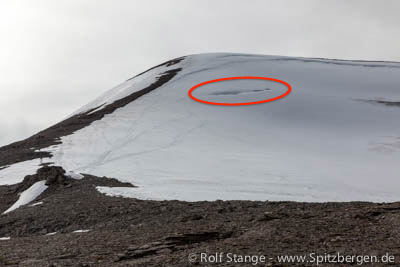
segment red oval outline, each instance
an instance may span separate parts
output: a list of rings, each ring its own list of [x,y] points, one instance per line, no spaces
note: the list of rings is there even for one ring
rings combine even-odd
[[[191,99],[202,103],[214,105],[231,106],[237,106],[250,105],[259,104],[263,103],[270,102],[280,99],[290,94],[292,89],[291,85],[288,83],[284,81],[273,78],[266,77],[248,76],[243,76],[241,77],[231,77],[216,79],[200,83],[192,87],[188,92],[188,94]],[[288,89],[285,93],[276,97],[269,99],[258,101],[253,102],[235,103],[227,103],[211,102],[202,100],[197,98],[192,95],[192,92],[199,87],[203,86],[204,85],[216,82],[231,80],[238,80],[240,79],[253,79],[268,80],[280,83],[285,85]]]

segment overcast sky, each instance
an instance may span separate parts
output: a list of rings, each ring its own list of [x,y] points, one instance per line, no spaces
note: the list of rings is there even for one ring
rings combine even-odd
[[[243,0],[25,0],[0,0],[0,146],[29,136],[59,121],[106,90],[146,69],[172,58],[194,53],[217,52],[236,52],[278,55],[351,59],[400,61],[400,1],[337,0],[293,1]]]

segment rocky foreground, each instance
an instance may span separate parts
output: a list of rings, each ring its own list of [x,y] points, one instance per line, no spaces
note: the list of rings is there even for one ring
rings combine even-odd
[[[38,205],[26,205],[6,214],[0,215],[0,266],[197,266],[285,266],[292,265],[309,266],[316,265],[316,256],[325,257],[319,265],[346,266],[350,265],[383,266],[400,264],[400,203],[377,204],[356,202],[346,203],[306,203],[284,202],[223,201],[191,203],[178,201],[147,201],[107,196],[98,192],[95,186],[133,186],[113,179],[85,175],[85,179],[75,180],[59,175],[59,170],[27,176],[22,184],[0,187],[0,212],[4,211],[18,199],[18,194],[38,180],[46,178],[49,188],[35,201]],[[279,257],[284,256],[307,256],[304,263],[283,263]],[[339,256],[363,256],[342,263]],[[368,263],[367,256],[375,256],[380,262]]]

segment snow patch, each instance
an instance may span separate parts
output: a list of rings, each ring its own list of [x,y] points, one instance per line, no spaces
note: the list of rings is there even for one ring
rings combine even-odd
[[[19,198],[10,208],[6,210],[6,211],[2,213],[5,214],[17,209],[19,207],[23,205],[25,205],[33,201],[34,200],[49,187],[45,185],[45,181],[39,181],[34,184],[29,188],[21,193]]]
[[[42,202],[38,202],[30,205],[29,206],[33,207],[36,206],[41,205],[44,203]]]
[[[4,241],[12,239],[9,237],[0,237],[0,241]]]
[[[82,174],[73,172],[71,171],[70,171],[65,174],[66,176],[71,178],[74,179],[79,180],[84,178],[84,176]]]
[[[51,236],[57,234],[57,232],[53,232],[45,234],[47,236]]]
[[[77,231],[73,231],[73,233],[86,233],[90,231],[91,230],[75,230]]]
[[[96,188],[98,192],[105,194],[106,196],[113,197],[135,198],[146,200],[162,200],[161,198],[153,197],[150,196],[144,192],[143,193],[143,188],[125,187],[113,187],[101,186],[97,186]]]
[[[0,185],[9,185],[16,184],[22,182],[25,176],[28,175],[35,174],[38,168],[39,170],[41,162],[39,159],[33,159],[35,160],[31,160],[13,164],[4,169],[0,169]]]

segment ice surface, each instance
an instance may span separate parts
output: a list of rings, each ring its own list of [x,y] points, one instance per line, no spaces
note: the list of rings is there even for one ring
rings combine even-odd
[[[104,194],[147,199],[177,199],[190,201],[224,199],[316,201],[398,201],[400,183],[398,167],[400,160],[400,108],[359,101],[374,99],[400,100],[400,64],[396,63],[328,60],[269,56],[230,54],[207,54],[190,56],[172,68],[184,68],[171,81],[89,126],[61,139],[62,144],[43,150],[52,152],[54,157],[48,160],[70,171],[117,178],[125,182],[131,182],[139,188],[121,188],[97,187]],[[235,76],[252,76],[271,77],[291,83],[292,92],[289,96],[274,102],[250,106],[231,107],[207,105],[193,101],[187,95],[188,90],[196,84],[209,80]],[[195,89],[196,97],[213,101],[246,101],[281,93],[287,88],[272,82],[249,81],[240,83],[224,82]],[[132,79],[110,91],[78,112],[83,112],[113,101],[152,83],[166,68],[155,69],[145,75]]]
[[[45,181],[39,181],[34,184],[26,190],[21,193],[18,200],[8,209],[2,214],[4,214],[8,213],[18,208],[23,205],[25,205],[33,201],[43,192],[49,187],[45,185]]]
[[[243,79],[239,80],[233,80],[217,82],[201,86],[193,91],[193,96],[199,99],[211,102],[228,103],[239,103],[260,101],[276,97],[285,93],[288,89],[286,86],[279,83],[270,81],[253,79]]]

